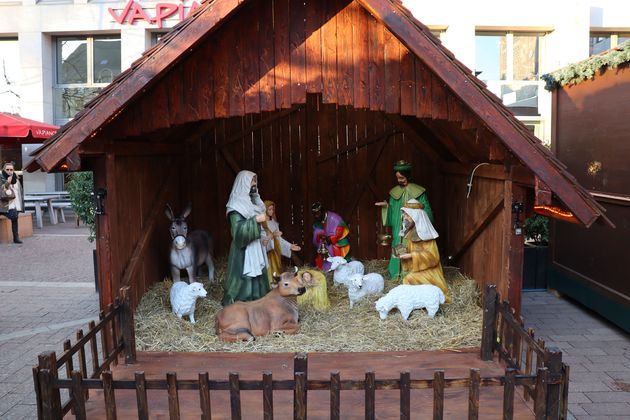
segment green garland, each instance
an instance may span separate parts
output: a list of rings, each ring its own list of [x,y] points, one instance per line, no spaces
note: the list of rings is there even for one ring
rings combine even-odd
[[[566,85],[575,85],[585,80],[593,78],[596,73],[605,67],[614,68],[630,62],[630,41],[626,41],[603,55],[596,55],[578,63],[573,64],[552,73],[542,75],[541,78],[546,82],[545,89],[550,91]]]

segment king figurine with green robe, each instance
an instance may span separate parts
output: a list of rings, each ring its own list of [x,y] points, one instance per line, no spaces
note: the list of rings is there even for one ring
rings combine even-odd
[[[398,183],[399,184],[390,190],[388,202],[377,202],[376,205],[382,207],[382,216],[383,226],[391,227],[392,237],[392,249],[401,244],[401,207],[410,200],[414,199],[421,203],[422,207],[433,224],[434,221],[432,212],[425,188],[414,183],[409,182],[411,176],[412,164],[405,161],[399,161],[394,164],[393,169]],[[400,272],[400,260],[392,252],[388,268],[390,279],[398,279]]]

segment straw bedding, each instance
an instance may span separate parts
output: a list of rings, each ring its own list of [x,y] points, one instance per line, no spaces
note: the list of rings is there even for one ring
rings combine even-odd
[[[294,336],[275,333],[265,337],[258,337],[255,341],[239,343],[223,343],[216,338],[214,327],[214,316],[221,308],[222,289],[221,284],[225,276],[226,260],[216,263],[215,279],[219,280],[215,284],[204,283],[209,297],[197,301],[195,317],[197,322],[194,326],[185,318],[181,320],[171,312],[169,299],[170,279],[157,283],[143,297],[135,313],[136,341],[139,350],[148,351],[221,352],[342,352],[425,350],[469,348],[480,346],[482,313],[479,289],[476,282],[463,276],[456,267],[444,267],[444,273],[451,292],[452,303],[441,307],[434,319],[429,318],[424,309],[413,311],[408,321],[404,321],[396,309],[392,310],[386,320],[381,321],[373,305],[381,294],[365,297],[350,311],[346,288],[332,284],[332,275],[328,274],[328,290],[331,306],[329,311],[320,311],[304,307],[300,308],[300,332]],[[387,261],[373,260],[364,262],[366,272],[386,273]],[[396,282],[386,280],[385,292],[396,286]]]

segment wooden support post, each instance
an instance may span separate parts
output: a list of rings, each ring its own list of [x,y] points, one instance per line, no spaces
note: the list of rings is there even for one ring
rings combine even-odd
[[[294,380],[295,384],[294,389],[294,414],[293,418],[296,420],[306,420],[307,416],[307,392],[306,394],[307,387],[306,376],[305,372],[294,372]]]
[[[496,285],[490,284],[486,286],[484,296],[482,328],[481,350],[480,359],[486,361],[492,360],[492,355],[496,339],[496,314],[497,298]]]
[[[503,419],[508,420],[512,420],[514,412],[514,398],[515,378],[516,370],[511,368],[507,368],[505,372],[504,392],[503,405]]]
[[[122,330],[123,342],[123,349],[125,356],[125,363],[130,364],[134,364],[136,360],[135,335],[134,317],[130,299],[130,287],[127,286],[120,289],[122,300],[122,305],[120,315],[120,325]]]
[[[55,352],[48,352],[38,355],[39,379],[39,386],[41,394],[42,406],[42,419],[56,419],[62,417],[61,408],[61,399],[59,389],[53,387],[52,382],[58,378],[57,364],[57,360]]]
[[[36,399],[37,411],[37,419],[43,419],[42,410],[42,403],[41,392],[39,382],[39,367],[35,365],[32,369],[33,375],[33,380]]]
[[[562,353],[559,349],[550,347],[550,348],[545,349],[543,364],[548,370],[550,381],[554,381],[561,380],[563,375],[562,368]],[[560,419],[560,409],[562,394],[562,388],[560,383],[555,384],[549,384],[547,388],[547,409],[547,418],[550,419]]]

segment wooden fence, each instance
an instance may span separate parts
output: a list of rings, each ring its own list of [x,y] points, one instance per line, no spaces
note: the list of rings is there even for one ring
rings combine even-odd
[[[72,347],[66,342],[64,353],[57,359],[54,352],[40,355],[40,364],[33,368],[39,419],[58,419],[72,410],[77,419],[86,419],[86,403],[90,389],[102,389],[104,395],[107,419],[117,419],[115,390],[136,389],[138,419],[149,419],[148,390],[167,390],[170,419],[180,419],[179,391],[198,391],[202,418],[210,420],[212,413],[210,392],[228,392],[230,397],[230,410],[232,419],[241,419],[241,391],[263,391],[262,410],[265,420],[274,418],[273,391],[293,391],[293,411],[295,419],[307,419],[307,391],[330,391],[330,419],[340,419],[341,391],[365,391],[365,419],[375,419],[376,390],[400,390],[400,419],[410,419],[411,390],[433,389],[433,419],[443,419],[445,389],[468,388],[468,419],[479,419],[479,399],[481,387],[503,387],[503,419],[513,419],[515,388],[522,387],[525,400],[532,399],[536,419],[566,419],[569,369],[561,360],[561,353],[545,348],[542,340],[535,340],[532,330],[525,332],[521,318],[517,320],[506,302],[499,302],[495,286],[490,284],[485,290],[481,356],[481,360],[492,360],[494,352],[508,365],[503,376],[482,377],[478,369],[470,369],[469,377],[445,378],[443,370],[435,370],[433,379],[411,379],[409,371],[402,371],[398,378],[376,379],[373,371],[365,372],[365,380],[341,380],[339,372],[332,372],[328,380],[308,380],[308,356],[302,352],[294,357],[294,379],[274,380],[271,371],[263,372],[261,380],[241,380],[238,373],[232,372],[227,380],[211,380],[207,372],[199,373],[198,379],[178,379],[175,372],[168,372],[165,379],[146,379],[144,372],[135,372],[135,380],[115,380],[109,368],[124,351],[127,363],[135,362],[135,351],[127,347],[129,336],[133,336],[133,330],[125,329],[124,324],[129,322],[133,325],[128,289],[123,292],[123,299],[110,306],[97,325],[92,324],[89,332],[85,337],[79,331],[77,343]],[[89,342],[92,353],[92,373],[88,376],[84,348]],[[96,336],[100,332],[104,358],[99,364]],[[73,369],[71,357],[78,353],[80,362],[79,370]],[[68,390],[69,399],[61,405],[61,390]],[[58,368],[66,366],[67,378],[60,378]]]

